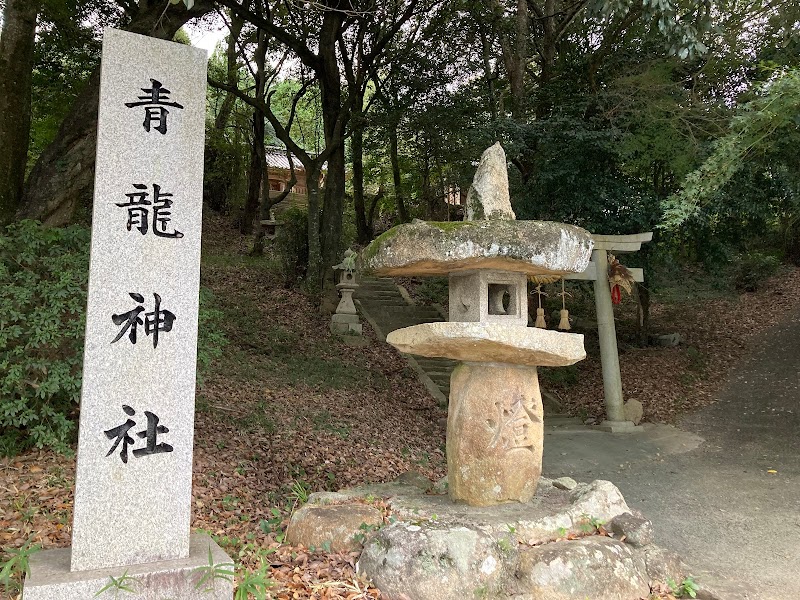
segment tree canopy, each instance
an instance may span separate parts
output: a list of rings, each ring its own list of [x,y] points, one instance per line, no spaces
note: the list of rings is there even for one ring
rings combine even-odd
[[[325,270],[353,240],[364,244],[385,226],[415,218],[460,219],[456,199],[465,193],[481,150],[499,139],[506,149],[511,166],[512,201],[519,218],[563,220],[609,234],[660,228],[662,238],[700,239],[718,233],[740,251],[753,244],[735,223],[762,230],[777,228],[785,239],[797,240],[798,168],[796,156],[800,6],[792,0],[693,3],[680,0],[432,0],[273,2],[266,0],[68,0],[4,0],[0,60],[0,107],[5,107],[0,140],[9,151],[0,170],[0,211],[6,223],[25,216],[59,225],[87,218],[91,198],[97,66],[102,27],[110,25],[169,39],[186,23],[224,26],[230,35],[211,60],[206,168],[207,199],[212,209],[237,211],[243,233],[270,210],[270,196],[264,193],[264,144],[285,146],[323,186],[308,187],[309,278],[319,287]]]

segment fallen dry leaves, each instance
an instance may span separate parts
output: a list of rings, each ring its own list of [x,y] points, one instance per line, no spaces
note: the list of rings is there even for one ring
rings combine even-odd
[[[204,262],[202,284],[212,289],[228,316],[224,326],[231,345],[205,380],[197,401],[193,487],[193,527],[213,534],[243,572],[268,565],[271,598],[286,600],[317,598],[332,600],[379,599],[382,595],[355,574],[356,554],[335,554],[291,546],[280,542],[291,512],[306,492],[391,480],[412,468],[435,480],[445,474],[443,411],[439,408],[394,349],[377,341],[365,323],[365,335],[372,341],[367,347],[350,347],[328,333],[329,317],[320,314],[302,293],[283,289],[275,275],[256,261],[242,259],[248,241],[228,230],[221,219],[210,217],[203,252],[223,259]],[[671,420],[681,412],[711,401],[729,365],[743,355],[749,336],[786,314],[800,295],[800,270],[795,270],[755,294],[748,294],[736,301],[711,301],[701,309],[653,305],[653,326],[666,332],[679,331],[702,357],[702,376],[666,377],[671,373],[693,373],[693,365],[684,347],[670,349],[622,347],[621,360],[626,396],[642,400],[648,420]],[[75,460],[46,451],[32,451],[18,457],[0,459],[0,547],[17,548],[30,539],[48,549],[70,544]],[[602,413],[602,384],[598,360],[591,356],[579,366],[579,382],[558,394],[572,412]],[[334,386],[335,377],[346,377]]]
[[[800,268],[794,268],[783,274],[767,281],[759,292],[742,294],[735,298],[707,300],[667,305],[654,301],[651,307],[651,331],[662,334],[679,333],[684,341],[675,348],[653,347],[642,348],[625,341],[635,339],[635,303],[630,299],[615,308],[619,343],[621,374],[625,399],[637,399],[643,404],[645,422],[673,422],[681,415],[711,403],[724,382],[728,372],[747,352],[751,337],[778,322],[800,304]],[[570,414],[602,419],[604,414],[602,376],[596,332],[586,330],[587,359],[577,364],[578,385],[551,387]]]

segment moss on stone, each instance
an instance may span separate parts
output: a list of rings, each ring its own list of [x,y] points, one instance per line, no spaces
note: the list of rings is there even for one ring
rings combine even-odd
[[[368,264],[377,254],[384,245],[391,239],[397,236],[403,225],[398,225],[385,232],[373,240],[367,247],[362,250],[361,256],[363,265],[368,267]]]
[[[444,232],[451,232],[470,227],[476,224],[472,221],[452,221],[448,222],[426,222],[426,224],[430,226],[440,230]]]

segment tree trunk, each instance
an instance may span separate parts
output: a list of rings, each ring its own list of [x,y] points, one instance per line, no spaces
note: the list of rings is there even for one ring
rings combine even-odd
[[[0,37],[0,150],[0,226],[13,221],[22,196],[30,135],[31,111],[31,89],[36,23],[40,0],[7,0],[3,17],[3,28]]]
[[[649,345],[650,313],[650,293],[648,288],[641,284],[635,284],[637,307],[637,336],[641,347]]]
[[[307,285],[312,295],[318,295],[321,290],[322,282],[322,255],[320,239],[320,218],[319,167],[310,170],[306,164],[306,181],[308,200],[308,246],[309,250],[308,259]]]
[[[259,207],[264,167],[266,163],[265,134],[265,116],[264,111],[257,107],[253,108],[253,137],[251,147],[251,156],[248,182],[248,189],[240,226],[240,233],[244,235],[252,235],[254,223]],[[265,84],[265,64],[267,48],[266,34],[260,29],[258,35],[258,44],[255,54],[256,71],[255,76],[255,97],[261,100],[264,96]]]
[[[371,225],[367,218],[364,194],[363,140],[363,126],[362,115],[359,111],[354,113],[352,120],[352,134],[351,141],[353,198],[358,242],[363,245],[369,243],[373,236]]]
[[[51,226],[63,225],[72,221],[77,208],[81,208],[91,215],[96,147],[100,71],[99,67],[90,77],[86,85],[62,123],[54,140],[39,157],[26,182],[18,217],[38,219]],[[126,29],[132,32],[168,40],[189,20],[203,15],[213,9],[213,0],[197,0],[191,10],[187,10],[183,4],[172,5],[164,12],[165,3],[160,0],[140,0],[138,13]]]
[[[401,223],[408,223],[410,220],[404,200],[402,188],[402,182],[398,152],[398,140],[395,126],[389,129],[390,155],[392,169],[395,198],[397,209],[399,219]]]
[[[370,201],[370,204],[367,216],[367,222],[370,233],[370,242],[374,235],[374,221],[375,211],[378,204],[385,194],[384,185],[382,181],[377,192]]]
[[[488,102],[492,116],[492,121],[496,122],[498,118],[499,112],[497,104],[496,83],[497,74],[493,72],[491,65],[491,59],[494,52],[485,27],[483,23],[478,23],[481,42],[484,76],[487,86]]]
[[[269,220],[271,213],[271,209],[272,205],[270,197],[269,182],[269,168],[265,162],[263,173],[261,180],[261,190],[259,216],[261,221]],[[265,227],[260,222],[256,228],[251,256],[259,256],[263,255],[264,247]]]
[[[428,148],[426,148],[421,176],[422,176],[422,180],[421,184],[423,201],[426,208],[427,218],[429,220],[437,220],[433,212],[434,208],[434,195],[431,183],[431,156]]]
[[[501,31],[499,37],[504,65],[507,73],[510,91],[510,107],[513,118],[519,120],[524,114],[524,108],[527,98],[524,85],[525,68],[529,59],[528,52],[528,37],[530,33],[530,20],[527,0],[517,0],[517,8],[514,20],[514,34],[510,35],[506,32]],[[494,0],[492,4],[494,12],[497,18],[501,18],[504,10],[499,1]]]
[[[338,263],[341,239],[344,202],[345,180],[344,123],[341,121],[347,117],[343,114],[342,97],[342,81],[336,49],[338,36],[342,26],[343,13],[332,10],[325,13],[320,32],[319,58],[321,67],[317,74],[320,83],[323,124],[326,149],[333,149],[328,160],[321,219],[319,232],[321,249],[321,257],[320,270],[309,270],[309,277],[316,277],[316,287],[321,288],[324,271]]]
[[[227,92],[215,118],[214,127],[210,132],[206,145],[204,189],[204,200],[213,211],[222,212],[227,209],[229,190],[231,182],[230,172],[222,173],[222,158],[221,147],[226,147],[225,132],[236,98],[232,93]],[[226,83],[233,88],[237,85],[237,55],[236,44],[244,22],[236,13],[231,13],[231,30],[227,40],[227,64]]]
[[[321,226],[321,241],[323,264],[325,270],[340,262],[340,250],[344,205],[345,181],[345,161],[344,144],[341,139],[328,160],[328,169],[325,184]]]

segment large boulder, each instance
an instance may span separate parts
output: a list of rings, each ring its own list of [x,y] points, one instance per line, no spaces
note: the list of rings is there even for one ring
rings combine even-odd
[[[506,569],[502,554],[504,550],[492,536],[475,528],[439,525],[434,522],[415,524],[398,522],[378,532],[366,545],[357,565],[359,572],[365,573],[382,592],[382,596],[394,600],[462,600],[466,598],[495,598],[504,597],[505,586],[510,574]],[[516,551],[516,540],[507,542],[509,551]]]
[[[622,542],[602,536],[592,536],[579,540],[561,541],[521,550],[516,575],[520,592],[532,600],[574,600],[588,598],[595,600],[620,600],[646,598],[651,590],[643,558]]]
[[[292,516],[287,532],[287,541],[292,544],[308,547],[325,548],[334,552],[358,550],[370,530],[382,526],[383,520],[380,511],[374,507],[359,503],[344,505],[329,505],[308,503],[299,508]]]

